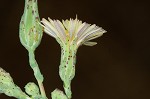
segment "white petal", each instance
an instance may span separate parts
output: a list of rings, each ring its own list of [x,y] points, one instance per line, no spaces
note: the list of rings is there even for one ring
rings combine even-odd
[[[83,45],[89,46],[93,46],[97,44],[97,42],[86,42],[82,44],[85,44]]]
[[[82,32],[79,31],[87,24],[85,22],[82,24],[79,23],[78,28],[76,32],[77,34],[78,32],[77,36],[79,36]]]
[[[50,29],[52,31],[59,37],[58,34],[59,34],[55,27],[53,26],[51,26],[53,25],[49,23],[51,22],[49,22],[45,19],[43,18],[41,22],[48,28],[46,29]]]
[[[88,27],[90,28],[88,28],[84,31],[80,37],[81,38],[89,32],[95,29],[96,25],[95,24],[90,26]],[[90,24],[89,23],[89,25],[90,25]]]
[[[92,31],[87,33],[83,36],[79,38],[78,43],[80,43],[84,41],[84,39],[92,33],[95,33],[100,30],[98,29],[94,30],[92,30]]]
[[[74,29],[73,25],[74,25],[71,19],[70,20],[68,26],[68,31],[71,39],[73,32],[73,27]]]
[[[67,20],[63,21],[65,20],[61,21],[63,22],[63,24],[68,31],[68,29],[69,21]]]
[[[103,33],[107,32],[105,31],[98,31],[98,32],[91,34],[84,39],[87,39],[88,41],[99,37],[103,35]]]
[[[78,35],[79,40],[80,38],[83,34],[88,28],[90,25],[85,23],[83,27],[79,30],[77,35]]]
[[[44,31],[49,35],[55,38],[56,38],[56,34],[49,28],[48,27],[43,25],[43,24],[40,23],[40,25],[44,27]]]
[[[54,20],[54,24],[56,28],[56,29],[58,32],[59,37],[65,42],[66,37],[65,32],[61,26],[58,21]]]
[[[48,17],[48,19],[50,23],[53,27],[55,26],[53,20]]]
[[[45,28],[44,31],[49,35],[55,38],[56,38],[56,34],[55,36],[54,33]]]

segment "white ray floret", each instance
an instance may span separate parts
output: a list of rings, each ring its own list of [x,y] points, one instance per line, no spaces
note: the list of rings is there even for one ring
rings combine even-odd
[[[74,19],[66,20],[62,20],[62,22],[61,22],[58,20],[53,20],[49,18],[47,19],[49,20],[47,20],[43,18],[41,22],[43,23],[44,31],[51,36],[57,39],[61,39],[59,40],[64,44],[68,42],[68,43],[72,44],[72,43],[74,39],[78,40],[76,42],[77,46],[79,46],[83,44],[85,45],[92,46],[98,43],[94,42],[89,42],[89,41],[99,37],[103,35],[106,31],[100,27],[99,27],[94,24],[92,25],[85,22],[83,22],[77,19],[77,18],[73,20]]]

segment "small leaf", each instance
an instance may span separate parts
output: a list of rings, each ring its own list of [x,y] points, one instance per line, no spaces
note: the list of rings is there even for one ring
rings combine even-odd
[[[9,73],[8,73],[0,67],[0,93],[3,93],[7,95],[8,96],[17,98],[21,99],[25,99],[30,98],[23,92],[22,91],[19,87],[15,85],[12,78]]]

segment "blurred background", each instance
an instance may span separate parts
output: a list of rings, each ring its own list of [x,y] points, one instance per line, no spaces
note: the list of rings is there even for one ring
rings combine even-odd
[[[40,17],[42,18],[63,19],[75,18],[77,13],[79,19],[88,23],[96,24],[108,31],[103,36],[93,41],[99,42],[96,46],[92,47],[83,46],[79,48],[77,55],[76,75],[72,82],[73,99],[150,99],[150,42],[149,37],[150,39],[150,4],[149,0],[89,0],[38,0]],[[19,25],[20,19],[23,13],[24,5],[24,0],[0,0],[0,18],[1,22],[0,27],[0,66],[10,73],[14,80],[14,82],[24,90],[24,86],[29,82],[36,82],[32,71],[29,66],[28,62],[28,58],[26,49],[20,44],[19,37]],[[63,90],[62,83],[59,77],[58,72],[58,68],[60,61],[60,47],[58,43],[51,37],[44,33],[42,41],[40,45],[36,51],[36,58],[38,63],[45,78],[44,83],[47,95],[50,99],[50,93],[56,88]],[[0,99],[16,99],[1,94]]]

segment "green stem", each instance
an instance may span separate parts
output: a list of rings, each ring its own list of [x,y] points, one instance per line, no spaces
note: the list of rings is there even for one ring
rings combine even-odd
[[[48,99],[46,97],[45,90],[43,84],[43,80],[44,80],[43,76],[40,71],[39,67],[35,59],[35,55],[33,50],[29,50],[29,61],[30,65],[34,72],[34,75],[38,83],[40,89],[41,95],[42,95],[44,99]]]

